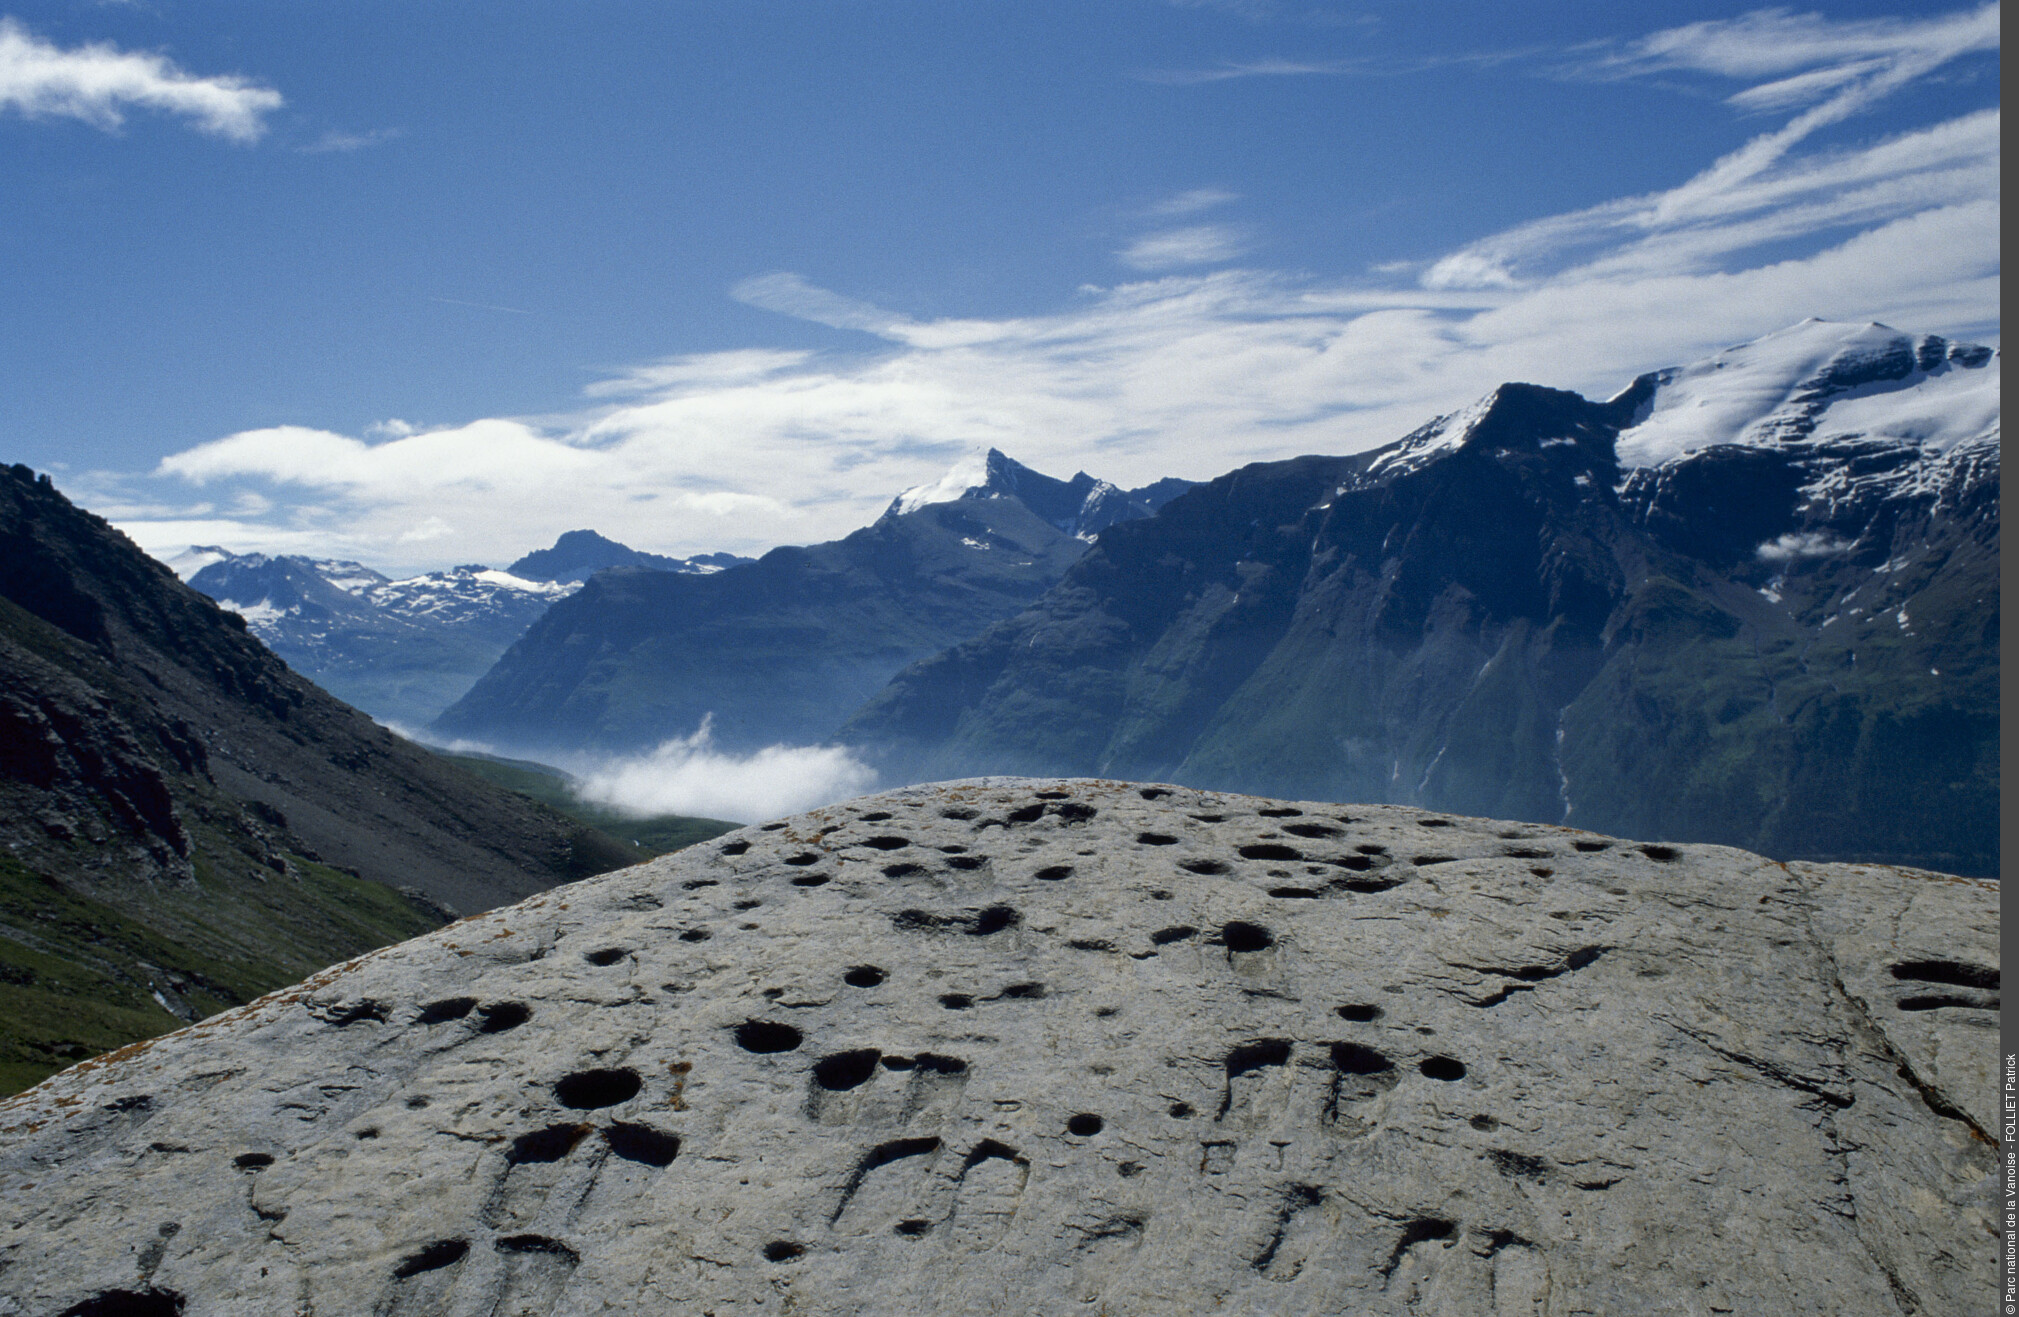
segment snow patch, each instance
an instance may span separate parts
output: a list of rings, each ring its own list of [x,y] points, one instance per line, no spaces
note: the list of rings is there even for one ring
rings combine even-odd
[[[1369,478],[1401,475],[1420,469],[1440,454],[1460,448],[1492,408],[1500,392],[1497,390],[1464,409],[1439,417],[1395,445],[1370,463],[1366,473]]]
[[[1881,324],[1858,325],[1812,320],[1723,351],[1691,365],[1660,372],[1645,417],[1620,433],[1616,450],[1622,468],[1655,466],[1698,450],[1720,444],[1767,445],[1794,439],[1857,436],[1894,439],[1940,453],[1997,425],[1999,410],[1999,354],[1933,340],[1917,340]],[[1911,366],[1902,374],[1849,385],[1864,366],[1884,370],[1894,362]],[[1931,361],[1925,348],[1941,349]]]
[[[282,609],[263,599],[249,603],[227,600],[218,601],[222,607],[238,613],[254,629],[273,626],[284,618],[295,614],[297,610],[292,608]]]
[[[989,459],[992,451],[983,447],[968,454],[955,463],[936,483],[912,487],[899,494],[893,506],[897,515],[904,515],[936,503],[957,501],[972,491],[987,486],[989,479]]]

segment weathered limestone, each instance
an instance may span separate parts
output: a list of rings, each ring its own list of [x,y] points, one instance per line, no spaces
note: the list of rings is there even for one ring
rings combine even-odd
[[[1972,1311],[1994,1284],[1995,884],[1875,867],[1778,864],[1726,848],[1634,845],[1567,829],[1106,782],[993,779],[891,792],[740,832],[651,864],[579,882],[362,959],[169,1037],[76,1067],[0,1107],[0,1314],[791,1313],[1932,1314]]]

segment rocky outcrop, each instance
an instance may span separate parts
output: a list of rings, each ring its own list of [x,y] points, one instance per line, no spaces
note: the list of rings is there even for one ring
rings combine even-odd
[[[0,1107],[0,1313],[966,1313],[1927,1314],[1969,1311],[1990,1288],[1996,885],[1912,870],[1773,862],[1727,848],[1626,843],[1563,827],[1495,823],[1398,807],[1298,803],[1102,781],[995,779],[892,792],[735,833],[669,858],[561,888],[353,962],[169,1037],[75,1067]]]

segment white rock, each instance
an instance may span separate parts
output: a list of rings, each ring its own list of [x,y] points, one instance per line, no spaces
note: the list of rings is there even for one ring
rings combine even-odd
[[[0,1106],[0,1313],[378,1314],[807,1313],[1849,1314],[1974,1311],[1997,1278],[1991,1220],[1996,884],[1877,867],[1779,864],[1721,847],[1644,847],[1567,829],[1099,782],[990,779],[865,797],[556,890],[362,959],[168,1037],[78,1066]]]

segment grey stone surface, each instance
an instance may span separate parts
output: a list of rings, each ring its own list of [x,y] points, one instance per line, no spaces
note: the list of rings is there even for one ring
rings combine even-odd
[[[81,1065],[0,1106],[0,1314],[55,1315],[108,1295],[103,1312],[221,1314],[957,1313],[1944,1314],[1978,1310],[1994,1283],[1995,884],[1890,868],[1776,863],[1727,848],[1628,844],[1568,829],[1100,782],[996,779],[887,793],[740,832],[665,859],[558,889],[353,962],[177,1034]]]

